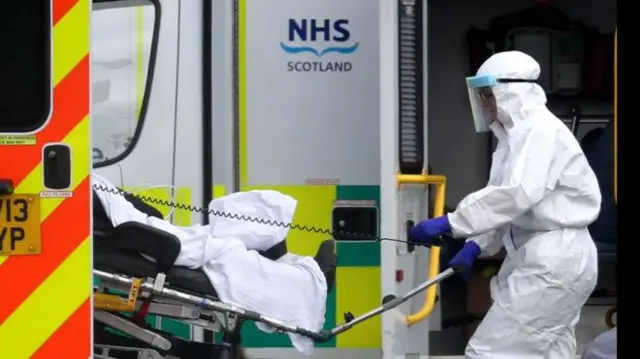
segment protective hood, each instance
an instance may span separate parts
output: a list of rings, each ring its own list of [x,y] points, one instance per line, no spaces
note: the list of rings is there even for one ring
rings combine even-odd
[[[498,82],[492,88],[497,109],[496,118],[507,131],[521,125],[531,112],[546,107],[546,96],[543,89],[538,84],[529,82]],[[521,51],[506,51],[494,54],[481,65],[476,76],[492,76],[499,79],[537,80],[540,74],[540,67],[536,60]]]

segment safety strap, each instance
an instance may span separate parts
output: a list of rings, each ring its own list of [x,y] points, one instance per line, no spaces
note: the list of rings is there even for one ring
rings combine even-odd
[[[515,258],[516,249],[513,237],[513,229],[509,227],[509,231],[508,231],[503,235],[502,240],[505,248],[507,252],[509,258],[511,259]]]
[[[148,315],[151,303],[151,300],[144,300],[140,310],[133,315],[133,319],[137,324],[142,325],[146,322],[146,319]]]

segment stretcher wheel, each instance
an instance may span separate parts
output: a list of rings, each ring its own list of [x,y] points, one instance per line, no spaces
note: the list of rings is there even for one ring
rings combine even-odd
[[[605,316],[605,321],[608,328],[611,329],[615,327],[616,325],[614,321],[614,317],[617,313],[617,306],[612,306],[614,307],[609,308],[606,313]]]

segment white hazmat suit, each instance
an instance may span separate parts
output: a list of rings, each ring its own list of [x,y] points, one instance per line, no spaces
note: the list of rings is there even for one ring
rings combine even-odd
[[[489,182],[486,187],[464,198],[454,213],[448,215],[453,235],[477,242],[483,254],[493,255],[504,245],[508,254],[498,274],[491,281],[492,306],[468,344],[464,357],[475,359],[572,359],[576,353],[575,329],[582,307],[595,287],[597,278],[597,250],[586,227],[597,218],[600,210],[601,195],[596,178],[585,157],[578,142],[567,126],[547,109],[545,92],[535,83],[540,73],[539,64],[531,57],[517,50],[494,54],[479,68],[477,76],[498,79],[486,87],[492,92],[489,96],[494,105],[492,110],[482,110],[472,101],[477,131],[490,128],[499,141],[493,156]]]

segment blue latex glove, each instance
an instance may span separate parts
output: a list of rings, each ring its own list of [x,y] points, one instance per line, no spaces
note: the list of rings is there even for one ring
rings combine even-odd
[[[436,238],[451,231],[450,224],[447,215],[431,219],[425,220],[417,224],[412,230],[409,237],[409,240],[429,245],[433,245]]]
[[[481,250],[477,243],[473,241],[467,241],[463,247],[452,259],[449,263],[449,266],[459,271],[463,279],[467,281],[469,277],[471,267],[481,252]]]

